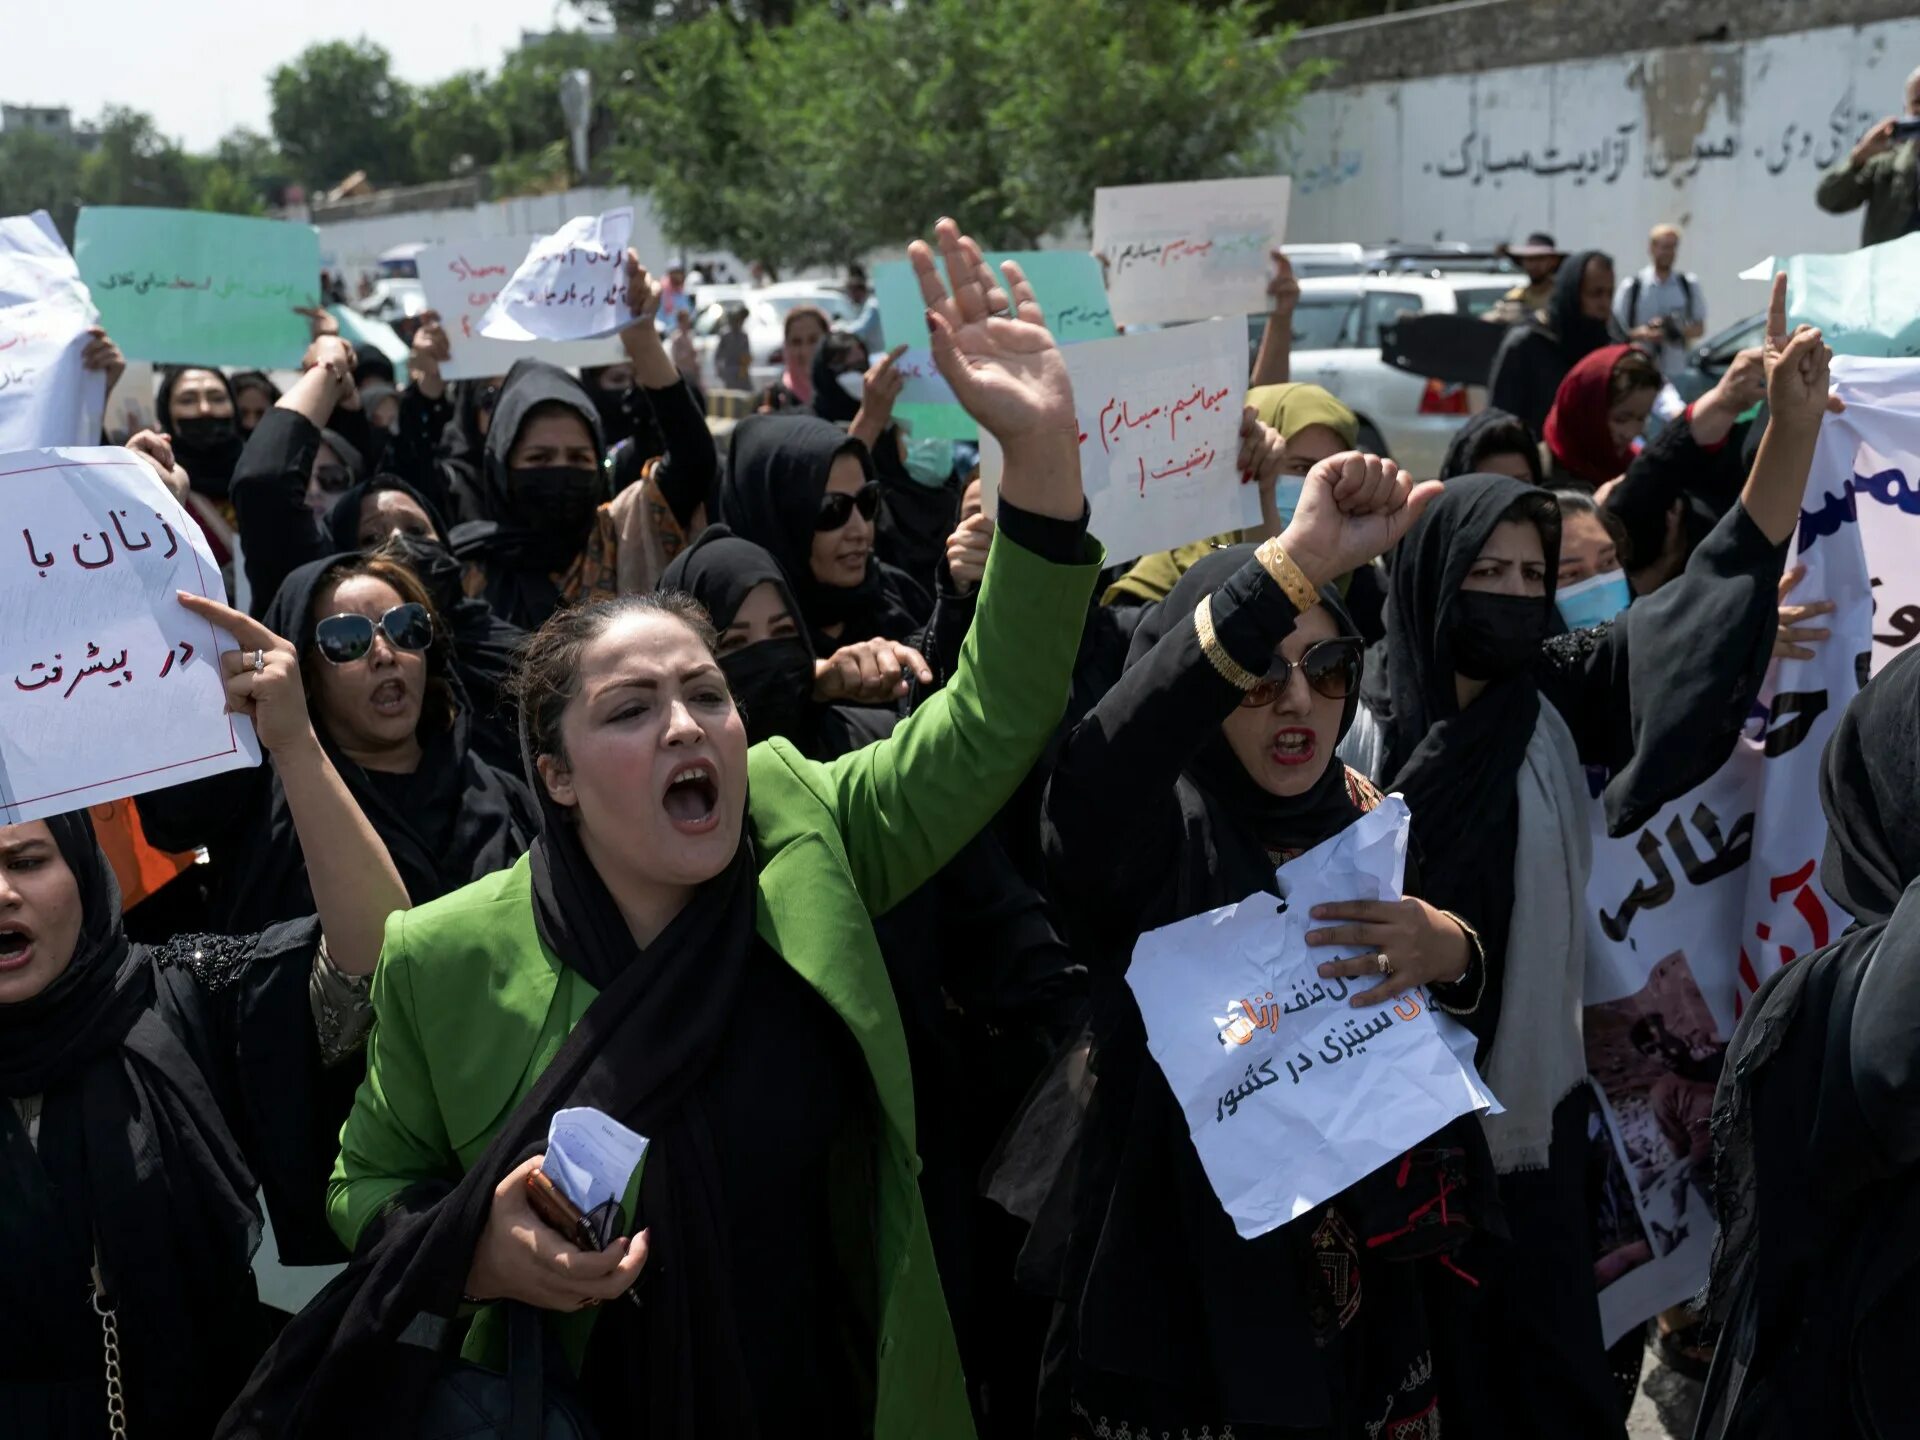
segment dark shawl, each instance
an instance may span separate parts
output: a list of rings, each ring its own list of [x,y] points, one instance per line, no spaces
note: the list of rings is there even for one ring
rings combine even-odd
[[[120,1332],[131,1433],[203,1434],[260,1349],[250,1262],[262,1230],[255,1192],[265,1186],[287,1256],[310,1261],[337,1257],[319,1205],[344,1103],[316,1116],[319,1065],[305,993],[318,927],[310,920],[242,941],[193,936],[153,948],[130,944],[122,926],[119,888],[84,811],[46,821],[80,891],[81,927],[69,967],[39,995],[0,1008],[0,1086],[6,1097],[43,1096],[37,1152],[10,1105],[0,1100],[0,1260],[10,1301],[0,1314],[0,1430],[14,1434],[103,1430],[101,1326],[88,1305],[87,1270],[97,1252]]]
[[[1620,483],[1609,494],[1605,508],[1626,532],[1619,558],[1629,572],[1654,562],[1664,551],[1670,508],[1680,503],[1687,550],[1690,554],[1737,501],[1754,459],[1750,446],[1765,429],[1764,419],[1736,424],[1722,444],[1708,449],[1695,439],[1689,413],[1666,423],[1629,464]]]
[[[733,1294],[711,1131],[700,1098],[746,981],[754,937],[755,863],[746,835],[727,870],[704,884],[650,947],[639,948],[579,841],[570,817],[547,797],[528,756],[526,770],[539,798],[542,830],[531,851],[534,917],[543,945],[597,987],[598,994],[530,1090],[459,1183],[410,1187],[363,1235],[354,1262],[284,1331],[216,1432],[224,1437],[413,1437],[418,1409],[443,1364],[433,1352],[401,1341],[403,1331],[454,1316],[498,1179],[542,1148],[554,1110],[574,1106],[598,1107],[653,1141],[642,1176],[639,1224],[652,1229],[644,1311],[615,1303],[601,1314],[598,1326],[616,1325],[635,1363],[624,1380],[634,1405],[646,1407],[645,1433],[656,1436],[757,1434],[725,1298]]]
[[[1829,895],[1855,917],[1840,940],[1773,973],[1749,1005],[1730,1046],[1714,1109],[1715,1185],[1719,1224],[1710,1293],[1714,1314],[1725,1322],[1696,1433],[1702,1437],[1892,1437],[1918,1434],[1909,1391],[1910,1341],[1920,1323],[1920,1047],[1920,806],[1920,654],[1897,657],[1850,701],[1822,757],[1821,797],[1828,830],[1821,880]]]
[[[486,575],[485,597],[503,619],[527,629],[537,628],[561,603],[553,574],[566,566],[550,567],[542,562],[549,539],[518,521],[511,501],[509,457],[528,414],[539,405],[557,401],[576,411],[587,426],[597,455],[604,455],[599,415],[590,397],[573,376],[544,360],[517,360],[505,379],[488,428],[476,483],[479,516],[458,525],[452,535],[454,553],[464,562],[481,565]],[[591,527],[581,532],[573,553],[585,548]]]
[[[1538,439],[1518,417],[1491,406],[1468,418],[1449,442],[1437,477],[1445,482],[1471,474],[1484,473],[1483,459],[1489,455],[1511,453],[1525,457],[1535,485],[1544,485],[1545,479],[1540,459]]]
[[[171,436],[176,459],[187,472],[194,491],[217,500],[226,500],[230,481],[246,439],[238,428],[238,407],[232,384],[216,366],[168,366],[162,370],[156,393],[155,410],[158,430]],[[189,370],[205,370],[219,377],[234,405],[234,434],[228,441],[205,447],[183,443],[175,427],[172,411],[172,392],[180,377]]]
[[[1589,352],[1616,339],[1611,321],[1592,320],[1581,310],[1580,291],[1585,268],[1591,259],[1612,260],[1603,252],[1589,249],[1570,256],[1560,265],[1545,312],[1545,324],[1532,320],[1514,327],[1502,341],[1488,376],[1488,404],[1517,416],[1536,435],[1541,434],[1558,388],[1569,369]]]
[[[859,585],[849,588],[821,585],[812,575],[811,550],[817,516],[834,461],[842,454],[856,455],[868,480],[875,478],[873,459],[863,444],[818,416],[749,416],[734,428],[720,500],[720,517],[735,534],[765,548],[780,565],[796,598],[816,653],[826,655],[845,644],[872,638],[905,640],[923,626],[932,608],[927,595],[910,577],[875,557]],[[827,636],[824,627],[839,624],[845,627],[839,637]]]

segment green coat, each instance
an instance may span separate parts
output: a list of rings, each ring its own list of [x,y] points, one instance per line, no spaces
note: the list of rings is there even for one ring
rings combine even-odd
[[[826,764],[811,763],[781,739],[749,751],[750,822],[759,862],[756,931],[840,1016],[861,1048],[873,1086],[875,1123],[854,1191],[837,1208],[836,1237],[858,1237],[842,1265],[860,1312],[875,1317],[874,1425],[877,1437],[966,1437],[972,1433],[969,1407],[919,1194],[914,1104],[903,1028],[870,921],[918,888],[991,818],[1029,771],[1061,717],[1099,556],[1096,544],[1079,566],[1053,566],[1003,537],[993,544],[975,618],[954,679],[885,740]],[[534,925],[527,860],[390,920],[372,990],[377,1022],[368,1047],[368,1072],[345,1126],[328,1196],[330,1222],[349,1247],[386,1200],[411,1182],[457,1178],[483,1152],[510,1111],[526,1095],[594,997],[594,988],[542,946]],[[595,1314],[586,1311],[554,1318],[577,1366]],[[469,1355],[499,1355],[494,1313],[484,1312],[468,1336]]]
[[[1862,247],[1900,238],[1915,226],[1916,202],[1920,199],[1920,142],[1908,140],[1874,156],[1858,167],[1846,163],[1824,174],[1815,193],[1820,208],[1833,213],[1844,213],[1864,205],[1866,209],[1862,224]]]

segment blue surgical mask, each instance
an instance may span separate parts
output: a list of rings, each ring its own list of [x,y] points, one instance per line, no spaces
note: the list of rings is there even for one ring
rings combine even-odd
[[[908,438],[905,445],[903,459],[907,472],[916,483],[929,488],[937,488],[945,484],[952,475],[954,468],[954,441],[949,438],[929,437],[924,439]]]
[[[1277,478],[1275,489],[1275,501],[1279,516],[1283,523],[1290,521],[1298,506],[1304,490],[1304,477],[1283,475]]]
[[[1612,620],[1628,606],[1632,597],[1628,581],[1623,570],[1617,569],[1592,576],[1587,580],[1556,590],[1556,606],[1569,629],[1584,629]]]

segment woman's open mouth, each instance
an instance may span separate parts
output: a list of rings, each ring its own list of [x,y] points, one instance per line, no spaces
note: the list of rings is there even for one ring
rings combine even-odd
[[[1272,742],[1270,753],[1273,763],[1290,766],[1308,763],[1316,756],[1316,735],[1309,727],[1287,727],[1276,733]]]
[[[408,707],[409,695],[405,682],[397,678],[391,678],[376,686],[368,699],[376,713],[388,718],[397,718],[404,715]]]
[[[684,834],[701,834],[714,828],[719,822],[717,778],[710,761],[693,761],[675,771],[663,798],[663,804],[675,829]]]
[[[31,961],[33,953],[31,933],[24,927],[14,924],[0,925],[0,973],[21,969]]]

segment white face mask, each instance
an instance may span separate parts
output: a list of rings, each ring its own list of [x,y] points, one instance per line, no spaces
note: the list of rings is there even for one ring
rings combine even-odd
[[[1624,571],[1616,569],[1594,575],[1587,580],[1556,590],[1556,605],[1569,629],[1583,629],[1611,620],[1627,607],[1633,597]]]
[[[836,380],[840,388],[850,397],[860,401],[864,395],[864,373],[857,371],[846,371],[837,375]]]

